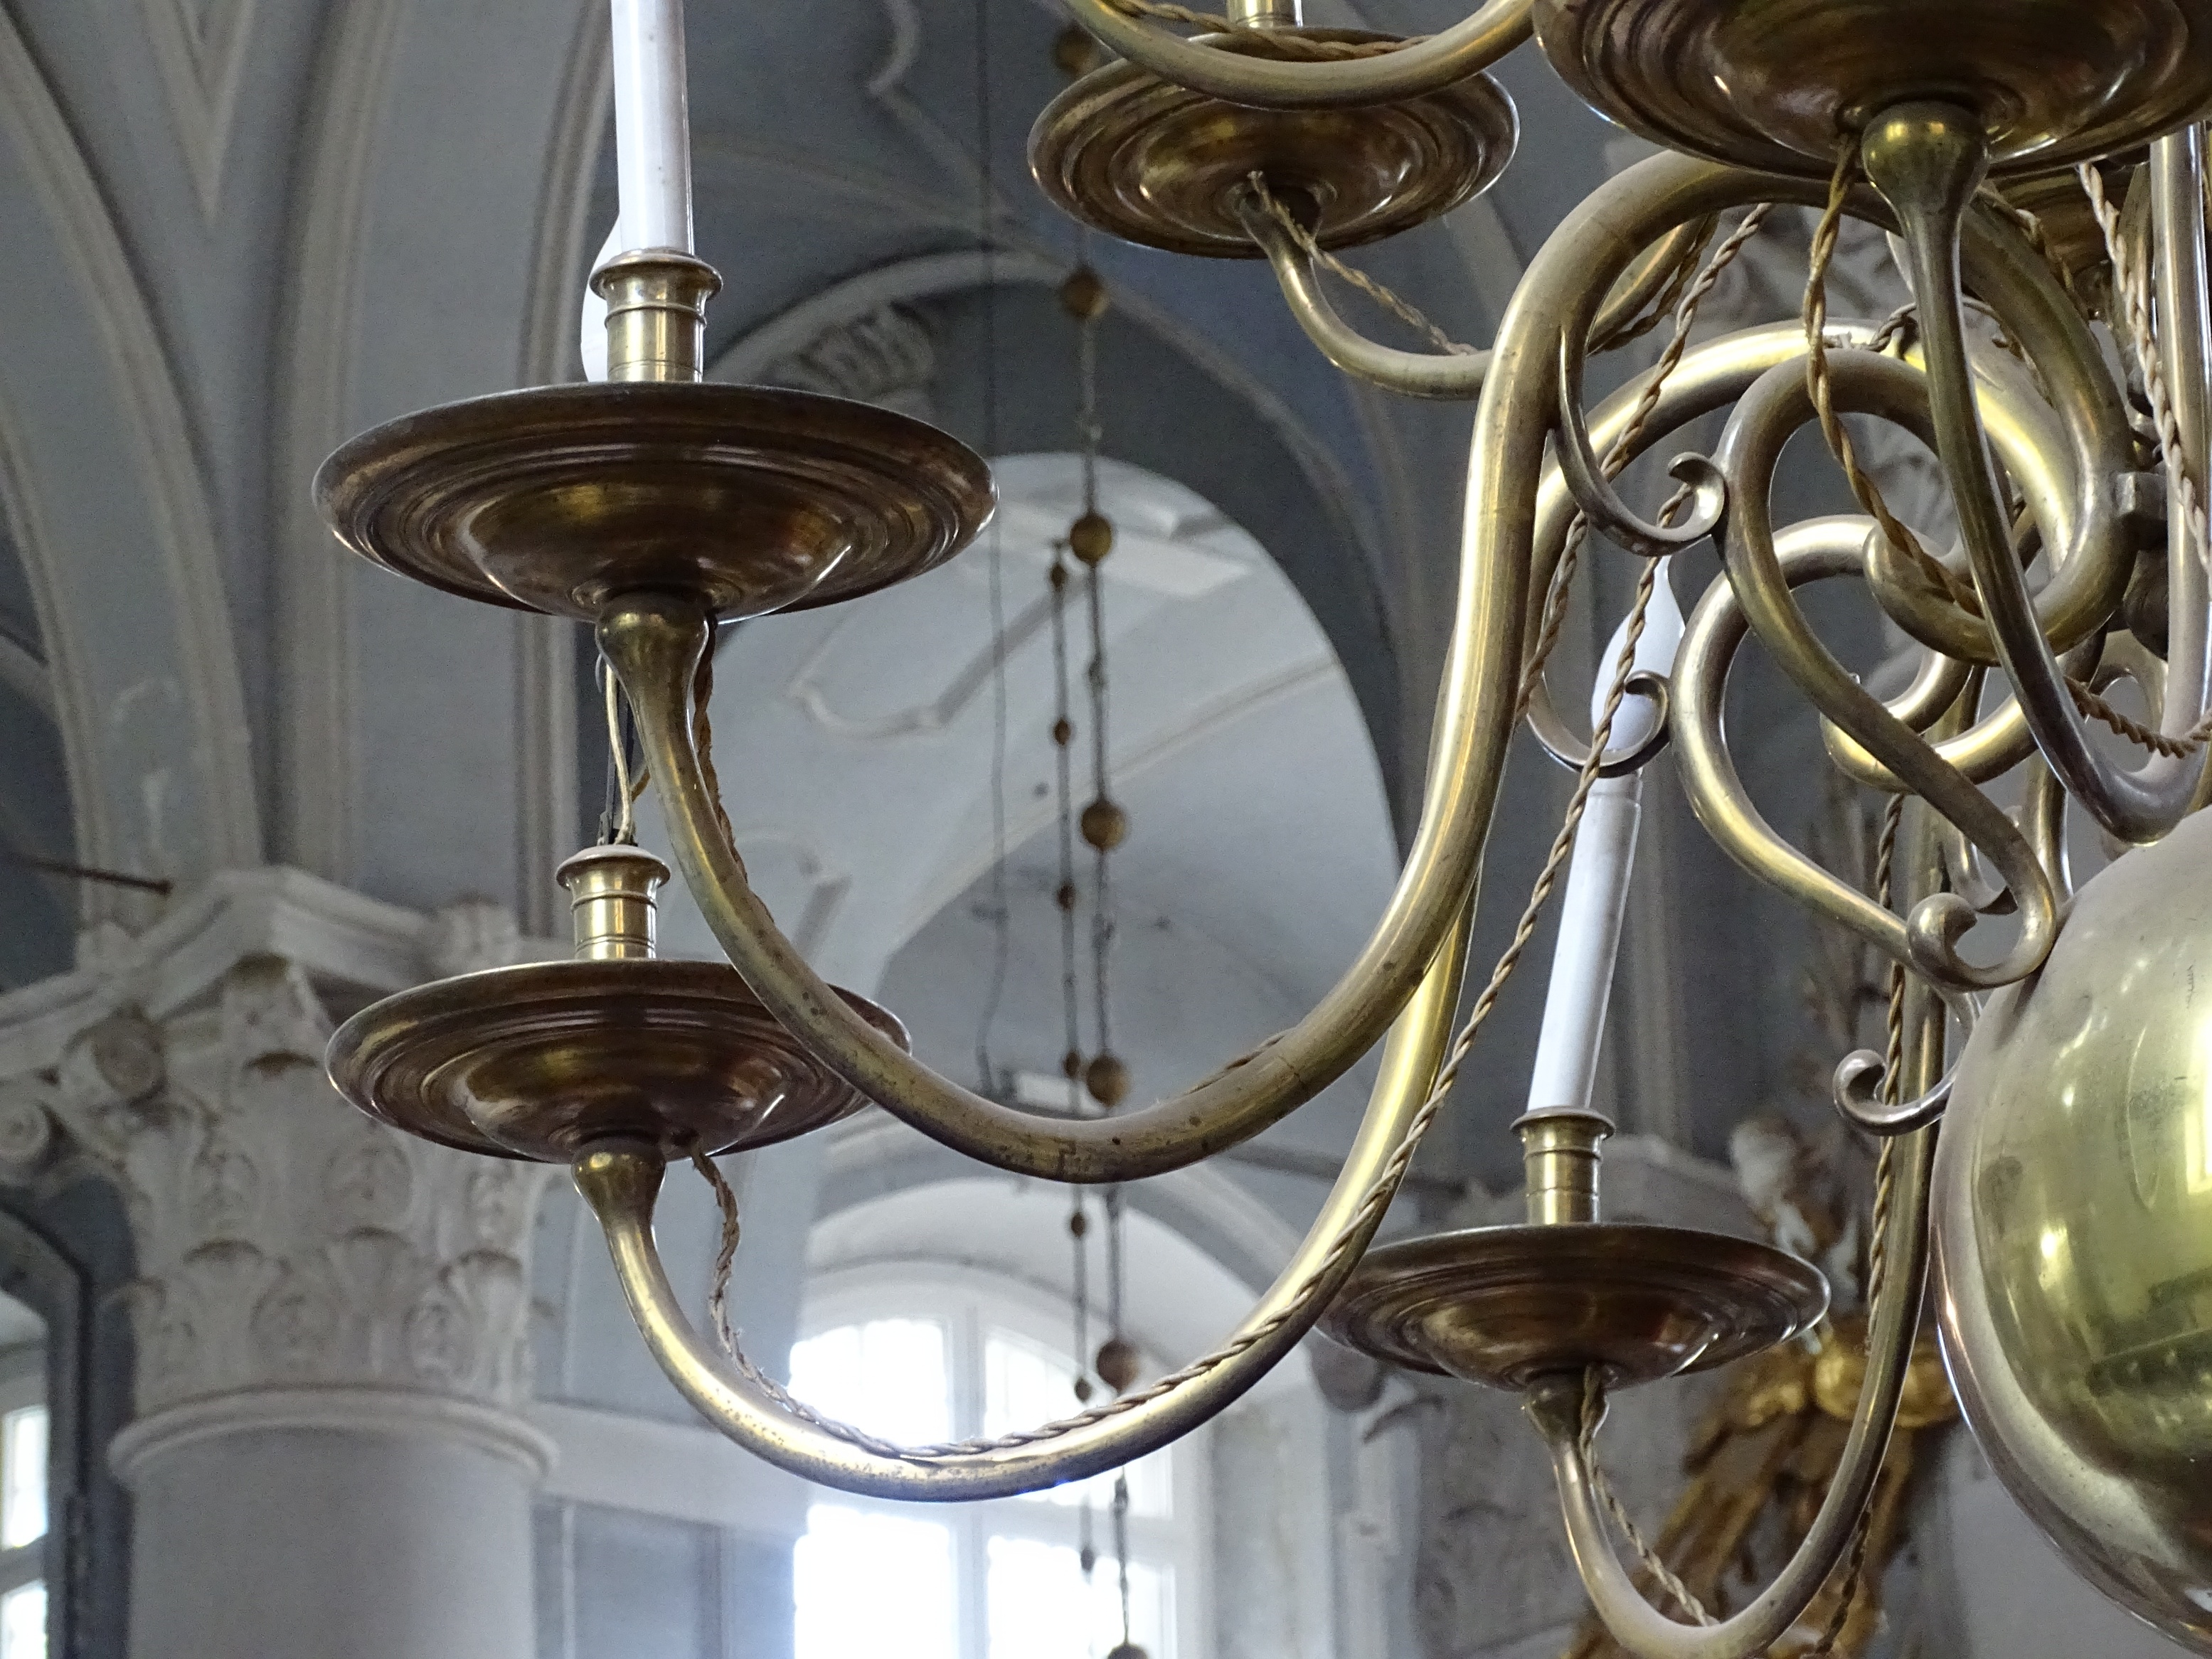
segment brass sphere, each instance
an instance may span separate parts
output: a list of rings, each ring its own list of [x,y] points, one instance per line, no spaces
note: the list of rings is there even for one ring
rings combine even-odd
[[[2106,1595],[2195,1651],[2212,1651],[2212,813],[2197,813],[2157,844],[2130,852],[2081,889],[2045,967],[1992,999],[1965,1048],[1939,1143],[1932,1198],[1942,1344],[1963,1412],[1997,1476],[2078,1571]]]
[[[1085,322],[1095,321],[1109,309],[1109,297],[1103,279],[1088,265],[1079,267],[1064,280],[1059,289],[1059,297],[1063,308],[1070,316]]]
[[[1072,1386],[1073,1396],[1079,1405],[1087,1405],[1094,1392],[1093,1386],[1088,1378],[1079,1376],[1074,1379]]]
[[[1071,525],[1068,538],[1070,550],[1079,560],[1089,566],[1096,566],[1109,554],[1113,547],[1115,533],[1112,522],[1098,512],[1088,512]]]
[[[1118,1394],[1125,1393],[1136,1380],[1139,1367],[1139,1356],[1135,1346],[1124,1337],[1115,1336],[1105,1342],[1097,1352],[1093,1368],[1099,1378]]]
[[[1090,1224],[1086,1213],[1079,1209],[1072,1212],[1067,1222],[1068,1230],[1072,1237],[1080,1239],[1087,1236]]]
[[[1051,730],[1051,735],[1055,745],[1065,747],[1071,744],[1073,735],[1073,725],[1066,716],[1055,720]]]
[[[1073,912],[1076,908],[1079,896],[1078,890],[1073,883],[1062,883],[1055,888],[1055,902],[1060,910]]]
[[[1112,801],[1101,798],[1088,804],[1080,813],[1079,825],[1083,839],[1088,845],[1099,851],[1112,851],[1126,840],[1129,826],[1127,812]]]
[[[1109,1650],[1107,1659],[1148,1659],[1146,1650],[1136,1644],[1126,1642],[1118,1644]]]
[[[1102,1053],[1092,1059],[1085,1073],[1085,1086],[1092,1097],[1109,1109],[1117,1105],[1127,1096],[1130,1082],[1128,1068],[1119,1058],[1109,1053]]]
[[[1061,73],[1072,79],[1079,78],[1099,66],[1104,54],[1100,44],[1079,26],[1071,23],[1063,28],[1055,39],[1053,49],[1053,61]]]
[[[1078,1079],[1081,1074],[1084,1062],[1079,1051],[1071,1048],[1063,1054],[1061,1066],[1064,1076],[1072,1081]]]

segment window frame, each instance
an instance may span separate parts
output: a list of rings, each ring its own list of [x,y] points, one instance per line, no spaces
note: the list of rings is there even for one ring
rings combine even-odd
[[[1073,1307],[1060,1294],[983,1265],[924,1259],[848,1262],[810,1274],[798,1325],[798,1341],[840,1328],[883,1319],[934,1319],[945,1325],[953,1435],[963,1439],[980,1431],[984,1406],[984,1350],[989,1331],[1001,1330],[1065,1357],[1073,1345]],[[1128,1516],[1132,1559],[1164,1565],[1173,1571],[1170,1616],[1176,1659],[1212,1659],[1210,1573],[1212,1558],[1210,1431],[1202,1427],[1163,1449],[1169,1470],[1170,1515]],[[1073,1546],[1079,1510],[1030,1496],[939,1506],[920,1517],[913,1503],[854,1495],[810,1485],[809,1501],[908,1519],[926,1518],[947,1526],[953,1547],[957,1659],[988,1659],[988,1552],[994,1535]],[[1103,1502],[1092,1507],[1097,1573],[1113,1572],[1111,1511]],[[1156,1350],[1133,1328],[1148,1375],[1161,1369]],[[1104,1321],[1093,1311],[1093,1343],[1106,1340]]]

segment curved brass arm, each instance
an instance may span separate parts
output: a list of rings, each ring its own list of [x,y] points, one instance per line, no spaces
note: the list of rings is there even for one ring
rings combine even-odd
[[[2138,772],[2123,772],[2094,748],[2043,631],[2009,538],[1965,347],[1959,252],[1966,207],[1984,169],[1984,149],[1980,133],[1963,111],[1925,103],[1890,111],[1870,125],[1862,149],[1869,179],[1895,209],[1910,256],[1924,345],[1937,442],[1978,587],[1998,653],[2041,750],[2073,795],[2112,834],[2131,842],[2155,839],[2184,813],[2208,763],[2203,754],[2176,765],[2154,759]],[[2096,351],[2077,315],[2048,281],[2008,304],[1991,301],[2039,363],[2089,360]],[[2030,328],[2058,349],[2038,351]],[[2111,484],[2092,483],[2087,489],[2109,495]]]
[[[1342,321],[1321,288],[1310,257],[1285,228],[1255,200],[1240,197],[1237,210],[1245,228],[1267,255],[1291,313],[1322,354],[1336,368],[1352,376],[1401,395],[1436,400],[1468,400],[1479,396],[1492,356],[1489,349],[1463,354],[1429,353],[1397,349],[1372,342]]]
[[[1330,108],[1399,101],[1440,90],[1490,66],[1529,38],[1531,0],[1489,0],[1471,15],[1438,34],[1384,54],[1324,62],[1297,62],[1247,55],[1182,39],[1121,9],[1110,0],[1065,0],[1074,20],[1110,50],[1164,80],[1225,101],[1262,108]]]
[[[1071,1121],[1010,1109],[938,1076],[850,1013],[776,929],[727,842],[695,750],[690,709],[693,671],[708,641],[708,622],[694,602],[667,594],[633,593],[611,600],[599,622],[600,644],[629,693],[668,820],[672,854],[716,938],[754,993],[817,1057],[863,1092],[926,1133],[997,1167],[1063,1181],[1121,1181],[1179,1167],[1247,1139],[1318,1093],[1380,1036],[1402,1006],[1469,892],[1490,823],[1513,724],[1528,597],[1530,537],[1547,434],[1556,406],[1557,339],[1565,326],[1584,337],[1602,296],[1658,234],[1744,200],[1766,199],[1768,179],[1674,156],[1658,156],[1622,173],[1571,215],[1539,254],[1501,326],[1498,357],[1477,413],[1468,479],[1462,580],[1437,715],[1423,814],[1396,890],[1362,954],[1304,1020],[1246,1058],[1173,1098],[1106,1118]]]
[[[648,1347],[678,1389],[720,1431],[746,1449],[800,1477],[848,1492],[897,1498],[955,1501],[1008,1496],[1082,1478],[1142,1455],[1188,1432],[1232,1403],[1297,1344],[1357,1263],[1388,1205],[1370,1197],[1433,1085],[1457,1005],[1468,929],[1458,923],[1386,1042],[1365,1118],[1336,1181],[1299,1249],[1237,1330],[1216,1352],[1227,1357],[1165,1393],[1056,1433],[1048,1425],[1027,1443],[958,1449],[942,1455],[893,1455],[860,1445],[802,1417],[713,1347],[690,1325],[656,1252],[651,1223],[663,1165],[654,1152],[620,1147],[597,1148],[578,1161],[574,1177],[605,1230],[618,1279]]]
[[[1746,791],[1722,738],[1728,672],[1751,626],[1729,578],[1716,579],[1693,611],[1677,654],[1674,686],[1674,735],[1679,776],[1693,811],[1715,842],[1747,872],[1814,913],[1850,930],[1894,962],[1919,969],[1905,922],[1801,852],[1771,829]],[[1772,545],[1784,580],[1791,586],[1863,572],[1863,520],[1852,516],[1803,520],[1780,532]]]
[[[1451,354],[1401,350],[1373,342],[1346,323],[1328,301],[1306,248],[1261,203],[1248,195],[1237,201],[1237,214],[1250,236],[1266,255],[1293,318],[1330,363],[1347,374],[1401,395],[1434,400],[1463,400],[1478,397],[1492,359],[1489,349]],[[1710,238],[1713,221],[1707,219],[1676,227],[1647,247],[1620,278],[1591,328],[1592,342],[1602,342],[1626,327],[1666,283],[1680,260]]]
[[[2021,925],[2016,942],[1998,963],[1985,968],[1966,962],[1956,951],[1957,938],[1972,921],[1973,909],[1955,894],[1940,893],[1923,900],[1907,920],[1906,934],[1914,964],[1932,981],[1954,989],[1987,988],[2020,978],[2039,964],[2057,935],[2057,907],[2031,848],[2002,810],[1941,758],[1933,746],[1893,716],[1829,652],[1800,612],[1776,555],[1769,501],[1774,472],[1785,444],[1815,416],[1804,378],[1785,366],[1764,375],[1741,399],[1725,429],[1717,459],[1731,481],[1731,503],[1722,550],[1735,600],[1780,667],[1821,710],[1966,836],[1998,869],[2018,908]],[[1922,407],[1922,378],[1893,360],[1868,352],[1835,354],[1831,372],[1838,408],[1910,422]]]
[[[1581,1437],[1584,1385],[1579,1376],[1549,1377],[1530,1390],[1528,1410],[1550,1449],[1572,1554],[1593,1606],[1615,1639],[1642,1659],[1744,1659],[1763,1653],[1801,1617],[1845,1553],[1881,1470],[1896,1418],[1913,1343],[1927,1272],[1929,1190],[1936,1134],[1923,1127],[1898,1143],[1898,1188],[1885,1242],[1887,1269],[1871,1313],[1867,1365],[1857,1404],[1835,1474],[1804,1540],[1768,1588],[1739,1613],[1712,1626],[1681,1626],[1648,1603],[1618,1560],[1593,1484]]]

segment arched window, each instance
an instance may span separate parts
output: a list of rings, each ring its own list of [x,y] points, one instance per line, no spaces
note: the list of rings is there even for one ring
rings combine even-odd
[[[941,1508],[818,1492],[794,1558],[797,1659],[872,1659],[893,1650],[908,1659],[1103,1659],[1123,1638],[1121,1593],[1113,1546],[1115,1476],[1111,1474],[1023,1498]],[[1075,1413],[1073,1310],[1049,1295],[983,1269],[919,1263],[909,1270],[830,1275],[814,1287],[790,1364],[793,1391],[826,1413],[909,1444],[988,1437]],[[1155,1659],[1200,1659],[1206,1449],[1200,1436],[1141,1460],[1128,1468],[1128,1634]]]

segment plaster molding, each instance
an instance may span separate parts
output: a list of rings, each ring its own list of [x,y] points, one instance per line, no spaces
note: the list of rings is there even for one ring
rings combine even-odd
[[[278,591],[280,721],[276,732],[279,842],[282,857],[325,875],[343,879],[352,871],[358,791],[353,713],[356,666],[349,605],[351,562],[324,526],[306,486],[325,457],[349,434],[347,410],[361,291],[363,218],[378,126],[407,0],[359,0],[333,10],[306,124],[310,153],[300,173],[293,216],[297,228],[283,289],[287,311],[278,337],[286,344],[274,427],[282,447],[270,473]]]
[[[553,1499],[621,1510],[745,1534],[788,1547],[806,1532],[811,1486],[747,1452],[708,1428],[566,1403],[542,1401],[531,1406],[528,1418],[559,1452],[544,1496]]]
[[[213,223],[219,208],[223,168],[252,32],[256,0],[141,0],[156,66],[167,92],[181,149],[196,191],[204,221]]]
[[[856,619],[848,616],[835,624],[808,654],[784,690],[786,698],[798,706],[817,727],[843,739],[878,744],[933,736],[948,730],[971,703],[990,686],[994,668],[1012,658],[1049,624],[1053,599],[1047,592],[1010,618],[998,640],[986,644],[957,671],[937,696],[879,715],[857,716],[840,713],[825,680],[836,662],[842,634]]]
[[[543,1428],[513,1412],[441,1395],[379,1388],[258,1388],[215,1396],[166,1410],[129,1425],[109,1443],[109,1465],[126,1486],[137,1486],[148,1472],[167,1455],[188,1446],[244,1433],[307,1430],[413,1439],[438,1438],[454,1441],[520,1465],[534,1483],[546,1479],[560,1464],[559,1447]]]
[[[507,1412],[524,1397],[529,1318],[527,1254],[546,1168],[457,1152],[388,1130],[341,1102],[322,1068],[331,1024],[319,987],[375,991],[507,963],[538,949],[480,900],[424,916],[356,896],[296,871],[257,870],[222,878],[143,935],[110,937],[80,972],[0,999],[0,1177],[23,1183],[97,1170],[118,1188],[130,1222],[139,1276],[125,1292],[137,1336],[137,1401],[142,1415],[254,1390],[372,1389],[433,1395]]]
[[[934,337],[925,320],[892,302],[830,326],[801,348],[767,365],[763,378],[767,383],[872,404],[927,421],[932,417],[933,403],[928,392],[938,368]]]
[[[175,642],[179,681],[167,690],[182,702],[192,734],[191,768],[202,867],[258,863],[260,842],[247,723],[223,589],[220,552],[198,456],[169,361],[140,283],[95,179],[64,113],[11,17],[0,10],[0,128],[19,152],[53,226],[73,276],[93,311],[137,465],[139,487],[156,530],[153,549]],[[64,707],[77,706],[63,727],[74,782],[100,772],[83,744],[112,735],[97,720],[114,714],[82,678],[84,652],[73,636],[93,623],[63,603],[45,640]],[[105,793],[96,782],[79,801],[80,849],[91,861],[142,866],[161,851],[149,825],[143,847],[132,846],[114,805],[88,798]],[[53,556],[33,524],[21,551],[33,568]],[[33,574],[44,592],[59,593],[62,585]],[[191,876],[198,869],[164,869],[161,873]]]

